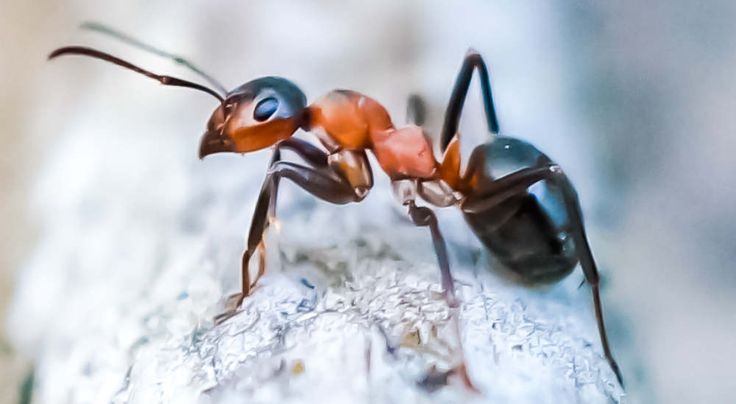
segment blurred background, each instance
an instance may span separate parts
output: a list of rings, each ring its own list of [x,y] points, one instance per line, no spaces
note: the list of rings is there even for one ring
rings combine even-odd
[[[673,0],[602,2],[561,1],[535,2],[468,1],[461,5],[438,1],[381,1],[241,2],[218,0],[196,5],[157,1],[100,2],[2,1],[0,12],[0,135],[3,147],[0,164],[2,242],[0,257],[0,402],[17,403],[21,383],[28,373],[35,342],[8,340],[5,317],[17,276],[44,235],[44,210],[65,198],[71,184],[37,187],[45,170],[103,169],[108,158],[145,166],[158,153],[163,164],[185,154],[193,166],[214,174],[217,165],[196,162],[197,140],[214,105],[210,98],[187,90],[164,88],[146,79],[99,62],[72,58],[46,63],[48,51],[65,44],[91,44],[163,73],[192,78],[196,77],[173,64],[94,33],[80,31],[77,26],[87,19],[102,22],[191,59],[231,88],[261,75],[283,75],[298,83],[311,100],[333,88],[352,88],[384,102],[396,121],[403,121],[404,101],[411,91],[425,96],[430,106],[428,130],[436,135],[455,75],[468,46],[479,50],[489,64],[502,133],[530,140],[563,166],[579,190],[593,248],[602,270],[610,333],[635,402],[726,402],[736,398],[731,365],[736,356],[736,271],[732,268],[736,253],[736,159],[733,155],[736,95],[736,3],[726,0],[703,2]],[[461,129],[470,138],[481,141],[484,130],[477,88],[472,89]],[[79,127],[97,130],[110,148],[68,147],[67,138]],[[116,150],[120,138],[138,139],[155,153]],[[166,187],[152,187],[144,192],[166,193]],[[73,167],[63,162],[85,162]]]

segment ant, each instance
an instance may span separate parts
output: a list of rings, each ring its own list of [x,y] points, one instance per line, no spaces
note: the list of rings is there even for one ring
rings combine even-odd
[[[222,152],[247,153],[273,146],[273,155],[256,204],[242,261],[242,291],[228,299],[229,310],[215,318],[217,324],[233,316],[265,270],[265,248],[263,234],[275,217],[276,200],[280,179],[287,179],[318,198],[334,204],[344,204],[363,201],[373,186],[373,173],[366,152],[371,151],[384,173],[392,180],[392,187],[414,225],[429,228],[440,269],[444,298],[452,309],[459,307],[451,274],[446,246],[434,210],[417,204],[418,197],[434,207],[460,207],[469,226],[486,248],[526,284],[540,284],[558,281],[572,272],[579,262],[592,291],[595,313],[603,352],[622,387],[621,373],[609,347],[603,318],[598,271],[587,239],[577,192],[560,167],[541,151],[523,140],[500,135],[487,66],[480,54],[471,49],[465,56],[448,103],[440,136],[441,159],[436,157],[431,143],[420,126],[423,122],[423,106],[417,97],[410,98],[408,110],[411,124],[396,128],[385,108],[376,100],[352,90],[333,90],[310,104],[301,90],[289,80],[279,77],[263,77],[248,82],[230,91],[183,58],[163,51],[99,24],[87,23],[81,27],[103,33],[183,65],[209,82],[215,89],[192,82],[151,72],[112,55],[88,47],[70,46],[57,49],[49,55],[49,60],[64,55],[82,55],[107,61],[159,81],[163,85],[192,88],[212,95],[220,102],[209,119],[199,150],[199,158]],[[491,139],[472,150],[465,170],[461,168],[459,121],[473,72],[478,71],[486,119]],[[322,147],[291,136],[299,129],[313,133]],[[257,251],[259,258],[258,276],[252,282],[248,270],[250,260]],[[295,152],[304,162],[296,163],[280,159],[282,148]],[[460,371],[467,384],[472,387],[462,364]]]

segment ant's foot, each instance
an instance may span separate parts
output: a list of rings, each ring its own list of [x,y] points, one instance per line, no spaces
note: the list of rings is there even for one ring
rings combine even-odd
[[[219,325],[236,315],[240,311],[238,310],[244,299],[246,295],[242,293],[236,293],[231,295],[226,299],[225,304],[225,311],[219,314],[214,317],[214,321],[215,325]]]
[[[449,371],[451,372],[459,377],[465,386],[472,392],[479,393],[479,391],[474,385],[467,372],[467,369],[464,363]]]
[[[479,391],[473,384],[467,372],[465,365],[461,364],[456,367],[446,371],[439,371],[434,364],[429,370],[423,379],[418,382],[418,385],[431,392],[436,390],[449,384],[450,377],[455,376],[459,377],[461,381],[467,389],[477,394]]]

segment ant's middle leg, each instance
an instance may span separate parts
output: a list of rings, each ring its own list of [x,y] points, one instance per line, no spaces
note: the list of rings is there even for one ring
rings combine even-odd
[[[408,209],[408,213],[412,221],[416,226],[423,227],[429,227],[432,238],[434,248],[440,269],[443,292],[449,306],[454,309],[458,307],[458,302],[455,295],[455,290],[454,283],[450,269],[446,244],[444,238],[441,233],[436,215],[429,207],[417,206],[414,200],[409,200],[404,203]]]
[[[407,206],[409,215],[413,223],[420,227],[429,227],[441,274],[441,280],[444,296],[450,308],[450,313],[453,329],[459,346],[460,364],[443,375],[457,374],[465,385],[472,390],[476,390],[468,374],[462,346],[462,339],[457,311],[459,307],[459,303],[456,297],[454,282],[450,269],[446,243],[440,231],[438,221],[436,216],[432,209],[422,206],[417,206],[413,199],[408,199],[403,204]]]

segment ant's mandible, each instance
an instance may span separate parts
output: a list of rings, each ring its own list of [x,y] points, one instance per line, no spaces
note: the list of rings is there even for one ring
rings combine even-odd
[[[366,152],[372,152],[382,169],[392,180],[393,188],[415,225],[429,228],[439,264],[445,298],[451,307],[458,307],[445,244],[435,213],[429,208],[417,205],[417,197],[436,207],[456,206],[461,209],[471,229],[490,252],[527,284],[550,283],[569,275],[579,262],[591,288],[599,334],[605,356],[621,384],[621,373],[609,347],[603,317],[599,289],[599,275],[587,239],[576,191],[559,166],[531,144],[516,138],[501,136],[492,98],[488,70],[481,56],[472,50],[466,54],[450,98],[440,136],[442,158],[435,157],[432,145],[420,127],[423,113],[416,98],[410,99],[409,108],[412,124],[396,128],[385,108],[374,99],[351,90],[333,90],[309,105],[301,90],[289,80],[278,77],[263,77],[248,82],[228,92],[221,84],[181,57],[165,52],[99,24],[87,23],[82,27],[111,35],[130,44],[182,64],[208,81],[215,89],[185,80],[153,73],[107,53],[81,46],[62,47],[52,52],[49,59],[64,55],[83,55],[108,61],[156,80],[165,85],[193,88],[207,93],[218,99],[219,104],[210,118],[199,149],[199,158],[222,152],[246,153],[274,146],[273,156],[257,201],[242,262],[242,291],[229,300],[231,309],[217,318],[218,323],[232,316],[265,270],[263,233],[275,215],[276,198],[280,179],[288,179],[319,199],[336,204],[362,201],[373,186],[373,175]],[[459,120],[474,70],[478,70],[485,112],[492,140],[473,149],[465,170],[461,170]],[[322,147],[291,136],[299,129],[315,134]],[[281,160],[282,148],[293,150],[303,160],[302,164]],[[248,269],[250,259],[258,251],[259,269],[255,280],[251,282]]]

